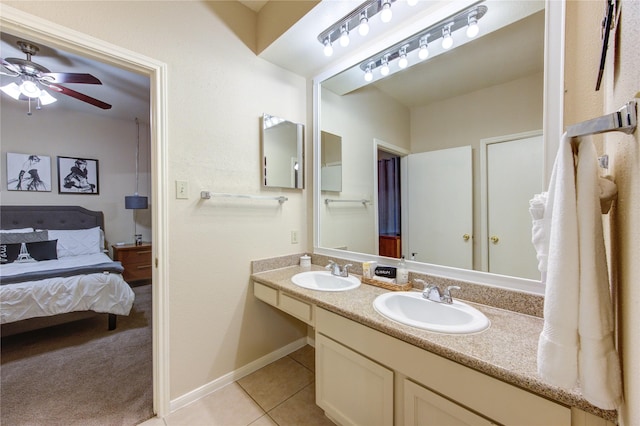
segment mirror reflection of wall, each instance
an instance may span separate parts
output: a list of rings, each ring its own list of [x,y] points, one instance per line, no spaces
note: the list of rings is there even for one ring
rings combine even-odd
[[[300,189],[304,188],[303,168],[304,148],[304,125],[285,120],[285,119],[267,114],[264,114],[262,118],[263,186],[270,187]]]
[[[321,130],[321,189],[324,191],[331,191],[340,192],[342,189],[342,137]]]
[[[545,11],[543,1],[526,3],[529,10],[513,12],[519,15],[514,22],[500,24],[496,30],[446,53],[368,85],[358,84],[356,88],[346,88],[347,70],[321,83],[320,97],[321,125],[349,140],[348,146],[343,146],[343,176],[342,195],[372,194],[378,190],[373,174],[375,159],[374,141],[379,139],[413,154],[470,147],[472,193],[469,212],[473,225],[458,233],[460,244],[473,249],[468,269],[488,271],[485,245],[491,243],[482,240],[480,233],[483,212],[480,158],[481,140],[537,130],[543,128]],[[318,246],[327,248],[346,247],[351,251],[382,256],[379,250],[377,218],[372,209],[330,210],[321,204]],[[497,7],[516,7],[515,2],[486,2],[489,10],[483,20],[497,14],[508,15],[512,11],[496,11]],[[413,250],[408,245],[412,232],[403,225],[402,236],[402,254],[411,259]],[[422,182],[404,181],[402,185],[420,189]],[[438,183],[446,193],[448,183],[446,179]],[[434,263],[418,257],[427,256],[426,252],[417,255],[415,260]],[[531,275],[512,273],[516,276],[539,279]],[[542,171],[542,159],[536,166]],[[528,233],[531,225],[529,220],[526,225]],[[410,217],[404,224],[412,222]]]

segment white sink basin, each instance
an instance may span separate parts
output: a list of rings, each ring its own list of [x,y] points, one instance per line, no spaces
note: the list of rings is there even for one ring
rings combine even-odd
[[[360,285],[360,280],[354,276],[342,277],[334,276],[328,271],[309,271],[296,274],[292,277],[292,281],[295,285],[312,290],[325,291],[329,291],[333,292],[350,290],[356,288]]]
[[[438,303],[423,298],[421,292],[391,292],[380,295],[375,299],[373,304],[376,311],[391,320],[407,325],[430,331],[455,334],[462,334],[479,332],[489,328],[490,322],[487,317],[476,309],[462,302],[454,300],[452,304]]]

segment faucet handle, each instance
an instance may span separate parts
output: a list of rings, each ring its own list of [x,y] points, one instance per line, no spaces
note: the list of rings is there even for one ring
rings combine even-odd
[[[437,285],[433,284],[428,284],[430,285],[426,286],[423,292],[423,297],[429,300],[437,302],[442,302],[442,298],[440,289]]]
[[[446,288],[442,297],[443,302],[447,303],[448,304],[452,304],[453,300],[452,296],[451,295],[451,290],[460,290],[460,288],[461,287],[453,285],[455,286],[449,286]]]
[[[325,269],[329,269],[335,266],[336,264],[336,262],[332,260],[328,260],[329,264],[325,266]]]
[[[348,277],[348,269],[354,266],[351,264],[347,264],[343,266],[342,272],[341,276],[346,277]]]

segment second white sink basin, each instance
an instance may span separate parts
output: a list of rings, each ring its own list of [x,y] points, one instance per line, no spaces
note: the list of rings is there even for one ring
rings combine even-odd
[[[360,285],[360,280],[354,276],[342,277],[334,276],[328,271],[309,271],[296,274],[291,279],[294,284],[301,287],[313,290],[324,291],[344,291],[356,288]]]
[[[439,303],[428,300],[423,297],[421,292],[390,292],[378,296],[373,303],[375,309],[385,317],[403,324],[430,331],[457,334],[473,333],[482,331],[489,327],[490,322],[486,316],[476,309],[462,302],[454,300],[452,304]]]

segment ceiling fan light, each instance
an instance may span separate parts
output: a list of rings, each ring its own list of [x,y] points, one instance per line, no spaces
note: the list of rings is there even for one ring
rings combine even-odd
[[[37,98],[40,96],[41,92],[36,83],[30,80],[25,80],[20,86],[20,92],[24,95],[30,98]]]
[[[0,90],[10,96],[15,100],[19,100],[21,94],[19,86],[14,82],[10,83],[10,84],[0,87]]]
[[[415,6],[418,2],[418,0],[407,0],[407,4],[410,6]]]
[[[41,104],[44,105],[48,105],[53,103],[57,101],[57,99],[52,96],[47,92],[45,90],[41,90],[41,94],[39,98]]]

